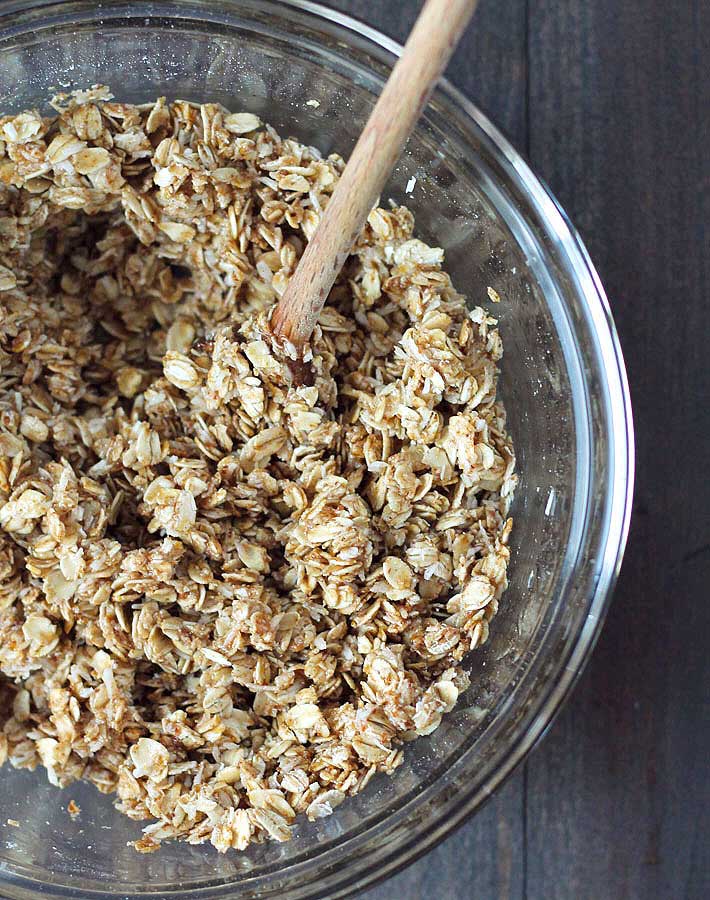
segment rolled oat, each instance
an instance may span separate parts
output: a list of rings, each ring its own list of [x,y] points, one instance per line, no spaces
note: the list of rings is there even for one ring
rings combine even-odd
[[[0,118],[0,760],[28,769],[43,764],[54,785],[84,779],[117,796],[117,807],[134,819],[152,819],[136,849],[149,852],[169,837],[241,850],[254,840],[287,840],[300,814],[318,820],[365,786],[375,772],[392,772],[402,760],[402,741],[431,732],[468,684],[463,655],[485,640],[505,585],[515,461],[496,390],[501,344],[495,321],[479,306],[469,312],[443,268],[443,252],[413,237],[413,216],[405,207],[376,208],[331,294],[309,349],[315,384],[291,386],[284,352],[269,332],[269,312],[281,296],[343,168],[342,160],[280,136],[248,111],[231,114],[218,105],[159,101],[138,106],[116,102],[105,87],[54,98],[54,118],[31,112]]]

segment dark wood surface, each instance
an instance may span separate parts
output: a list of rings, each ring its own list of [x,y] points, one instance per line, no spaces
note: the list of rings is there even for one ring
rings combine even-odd
[[[362,896],[363,900],[442,900],[450,898],[704,900],[710,896],[710,387],[710,4],[704,0],[484,0],[447,73],[503,129],[554,191],[581,232],[609,294],[628,366],[637,433],[637,485],[631,535],[613,605],[596,651],[572,697],[540,746],[483,810],[425,858]],[[332,4],[403,40],[420,5],[414,0],[334,0]]]

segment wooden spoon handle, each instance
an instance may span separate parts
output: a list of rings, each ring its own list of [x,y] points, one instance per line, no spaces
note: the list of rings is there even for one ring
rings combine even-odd
[[[292,343],[299,352],[311,335],[330,290],[399,156],[438,78],[446,66],[462,32],[474,11],[478,0],[427,0],[417,20],[403,51],[374,108],[327,206],[322,218],[273,314],[271,322],[275,335]]]

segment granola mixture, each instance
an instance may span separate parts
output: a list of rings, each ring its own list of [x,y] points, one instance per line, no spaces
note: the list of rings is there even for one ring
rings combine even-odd
[[[469,312],[443,268],[443,252],[413,238],[413,216],[405,207],[374,208],[320,319],[311,347],[315,384],[295,388],[269,329],[269,313],[286,285],[342,170],[343,160],[281,137],[251,113],[230,114],[219,105],[159,101],[139,106],[114,102],[106,88],[55,97],[55,118],[32,113],[0,118],[0,761],[32,769],[41,763],[56,786],[87,778],[133,819],[151,819],[136,847],[148,852],[170,837],[238,850],[264,838],[286,841],[298,816],[323,817],[380,772],[391,773],[402,760],[402,742],[432,732],[469,683],[461,659],[485,639],[505,585],[515,460],[495,390],[502,344],[493,320],[480,307]]]

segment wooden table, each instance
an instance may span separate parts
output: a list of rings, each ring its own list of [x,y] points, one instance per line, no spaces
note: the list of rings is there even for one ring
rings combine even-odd
[[[637,486],[630,541],[612,609],[594,656],[575,692],[542,744],[482,811],[424,859],[362,897],[366,900],[475,898],[696,900],[710,895],[710,343],[710,0],[484,0],[447,73],[501,127],[549,184],[581,232],[609,294],[628,366],[637,431]],[[333,5],[402,40],[420,5],[414,0],[334,0]]]

